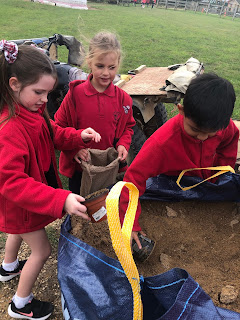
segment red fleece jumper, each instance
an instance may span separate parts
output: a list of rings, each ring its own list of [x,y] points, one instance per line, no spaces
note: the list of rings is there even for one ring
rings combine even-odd
[[[124,181],[131,182],[139,189],[140,196],[145,192],[147,179],[162,174],[174,176],[178,176],[182,170],[193,168],[202,168],[212,166],[216,166],[229,165],[234,167],[236,160],[238,144],[239,132],[232,119],[226,129],[218,131],[216,135],[204,141],[201,141],[190,136],[186,133],[183,127],[183,116],[179,114],[169,120],[152,135],[145,143],[125,174]],[[128,197],[125,187],[120,199],[120,217],[122,223],[127,207]],[[204,179],[211,176],[212,172],[208,170],[200,170],[187,173],[192,176],[198,176]],[[141,229],[138,221],[141,209],[139,202],[133,227],[133,231],[140,231]]]
[[[117,147],[122,144],[128,151],[130,146],[133,132],[132,127],[136,124],[132,114],[132,100],[130,96],[121,89],[111,83],[107,89],[104,92],[100,93],[93,87],[90,81],[92,75],[90,75],[87,81],[83,81],[77,80],[70,83],[69,90],[55,116],[55,122],[62,127],[71,127],[84,129],[90,127],[100,134],[102,138],[99,143],[92,142],[90,147],[93,149],[97,149],[104,150],[110,147]],[[81,167],[73,158],[78,150],[74,150],[71,152],[61,152],[59,164],[59,169],[60,173],[70,178],[71,178],[76,170],[81,171]]]
[[[0,132],[0,230],[7,233],[14,234],[26,233],[39,230],[58,218],[62,218],[65,213],[63,209],[65,201],[70,192],[66,190],[62,190],[61,182],[58,175],[54,149],[65,150],[87,146],[82,140],[81,135],[81,130],[77,131],[72,128],[63,129],[51,121],[53,132],[53,142],[52,140],[45,120],[41,114],[45,106],[38,112],[31,112],[20,105],[16,107],[17,115],[1,125]],[[47,181],[44,172],[48,172],[51,161],[52,162],[59,187],[58,190],[47,185]],[[4,119],[8,116],[8,110],[6,107],[1,115],[0,121]]]

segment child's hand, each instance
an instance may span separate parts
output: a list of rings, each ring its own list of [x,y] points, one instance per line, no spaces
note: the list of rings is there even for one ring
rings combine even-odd
[[[86,162],[90,160],[90,157],[88,149],[82,149],[80,150],[79,150],[77,154],[74,157],[75,161],[80,164],[81,164],[81,160],[87,161]]]
[[[71,215],[75,214],[74,215],[80,216],[85,219],[90,221],[91,220],[89,216],[86,213],[87,208],[82,204],[81,204],[85,199],[79,195],[72,193],[70,193],[66,199],[65,202],[64,207],[64,211],[69,214]]]
[[[138,237],[138,233],[140,232],[143,236],[147,236],[146,235],[143,231],[137,231],[139,232],[133,231],[132,230],[131,241],[131,246],[132,244],[132,239],[134,239],[137,244],[139,248],[139,249],[143,249],[142,248],[140,241]]]
[[[120,161],[124,161],[126,158],[128,154],[128,152],[124,146],[120,145],[117,147],[118,154],[118,158],[119,156]]]
[[[83,130],[81,133],[82,140],[85,142],[87,142],[91,140],[92,140],[97,143],[100,142],[101,138],[100,134],[95,131],[95,130],[91,128],[86,128],[88,129]]]

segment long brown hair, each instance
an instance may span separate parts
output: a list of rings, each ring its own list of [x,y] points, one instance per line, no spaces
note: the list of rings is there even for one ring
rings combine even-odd
[[[36,83],[40,78],[44,74],[53,76],[57,80],[57,73],[54,65],[46,54],[37,48],[33,46],[27,45],[20,45],[18,48],[18,53],[17,58],[14,63],[8,63],[4,56],[4,52],[0,53],[0,113],[1,115],[4,106],[7,105],[9,110],[7,118],[1,120],[0,124],[8,120],[12,117],[16,115],[16,110],[15,106],[16,102],[13,92],[9,85],[9,79],[12,77],[16,77],[21,84],[21,90],[27,86]],[[47,109],[45,107],[44,116],[52,136],[52,130]]]

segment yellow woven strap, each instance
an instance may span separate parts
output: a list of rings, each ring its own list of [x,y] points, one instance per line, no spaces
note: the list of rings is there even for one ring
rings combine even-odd
[[[120,181],[113,186],[108,195],[106,199],[106,206],[108,221],[109,228],[113,247],[118,258],[121,264],[130,283],[132,289],[133,295],[133,320],[142,320],[143,316],[143,312],[140,291],[140,280],[138,271],[134,261],[132,255],[130,240],[137,207],[138,203],[139,192],[135,185],[131,183],[125,182]],[[127,210],[122,228],[121,228],[118,209],[119,207],[119,199],[121,191],[124,186],[129,189],[129,202]]]
[[[235,170],[230,166],[219,166],[215,167],[197,168],[187,169],[182,171],[179,176],[176,182],[179,187],[184,191],[186,191],[199,185],[204,182],[208,180],[216,177],[230,171],[230,172],[235,173]],[[197,170],[207,170],[205,169],[210,170],[218,170],[219,172],[200,182],[194,185],[187,187],[183,187],[180,185],[180,181],[183,176],[186,172]]]

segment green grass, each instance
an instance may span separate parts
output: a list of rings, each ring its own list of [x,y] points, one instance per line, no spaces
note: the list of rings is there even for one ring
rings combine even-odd
[[[59,176],[61,180],[63,187],[63,189],[68,190],[69,188],[69,182],[68,184],[69,179],[65,176],[59,173]],[[59,150],[55,150],[55,153],[57,162],[58,170],[59,168],[59,160],[60,152]]]
[[[124,73],[143,64],[149,66],[165,66],[177,63],[183,63],[192,56],[204,63],[206,72],[215,72],[233,83],[237,97],[236,106],[232,118],[240,119],[240,80],[239,51],[240,19],[221,18],[217,15],[207,15],[200,12],[167,10],[158,8],[148,8],[120,6],[100,3],[88,3],[89,10],[79,10],[50,6],[23,0],[0,0],[0,22],[1,38],[10,39],[15,39],[37,37],[47,37],[59,33],[75,36],[87,47],[87,40],[100,30],[108,30],[117,32],[120,37],[124,53],[124,58],[120,72]],[[59,59],[64,62],[67,58],[67,50],[61,47],[59,51]]]

